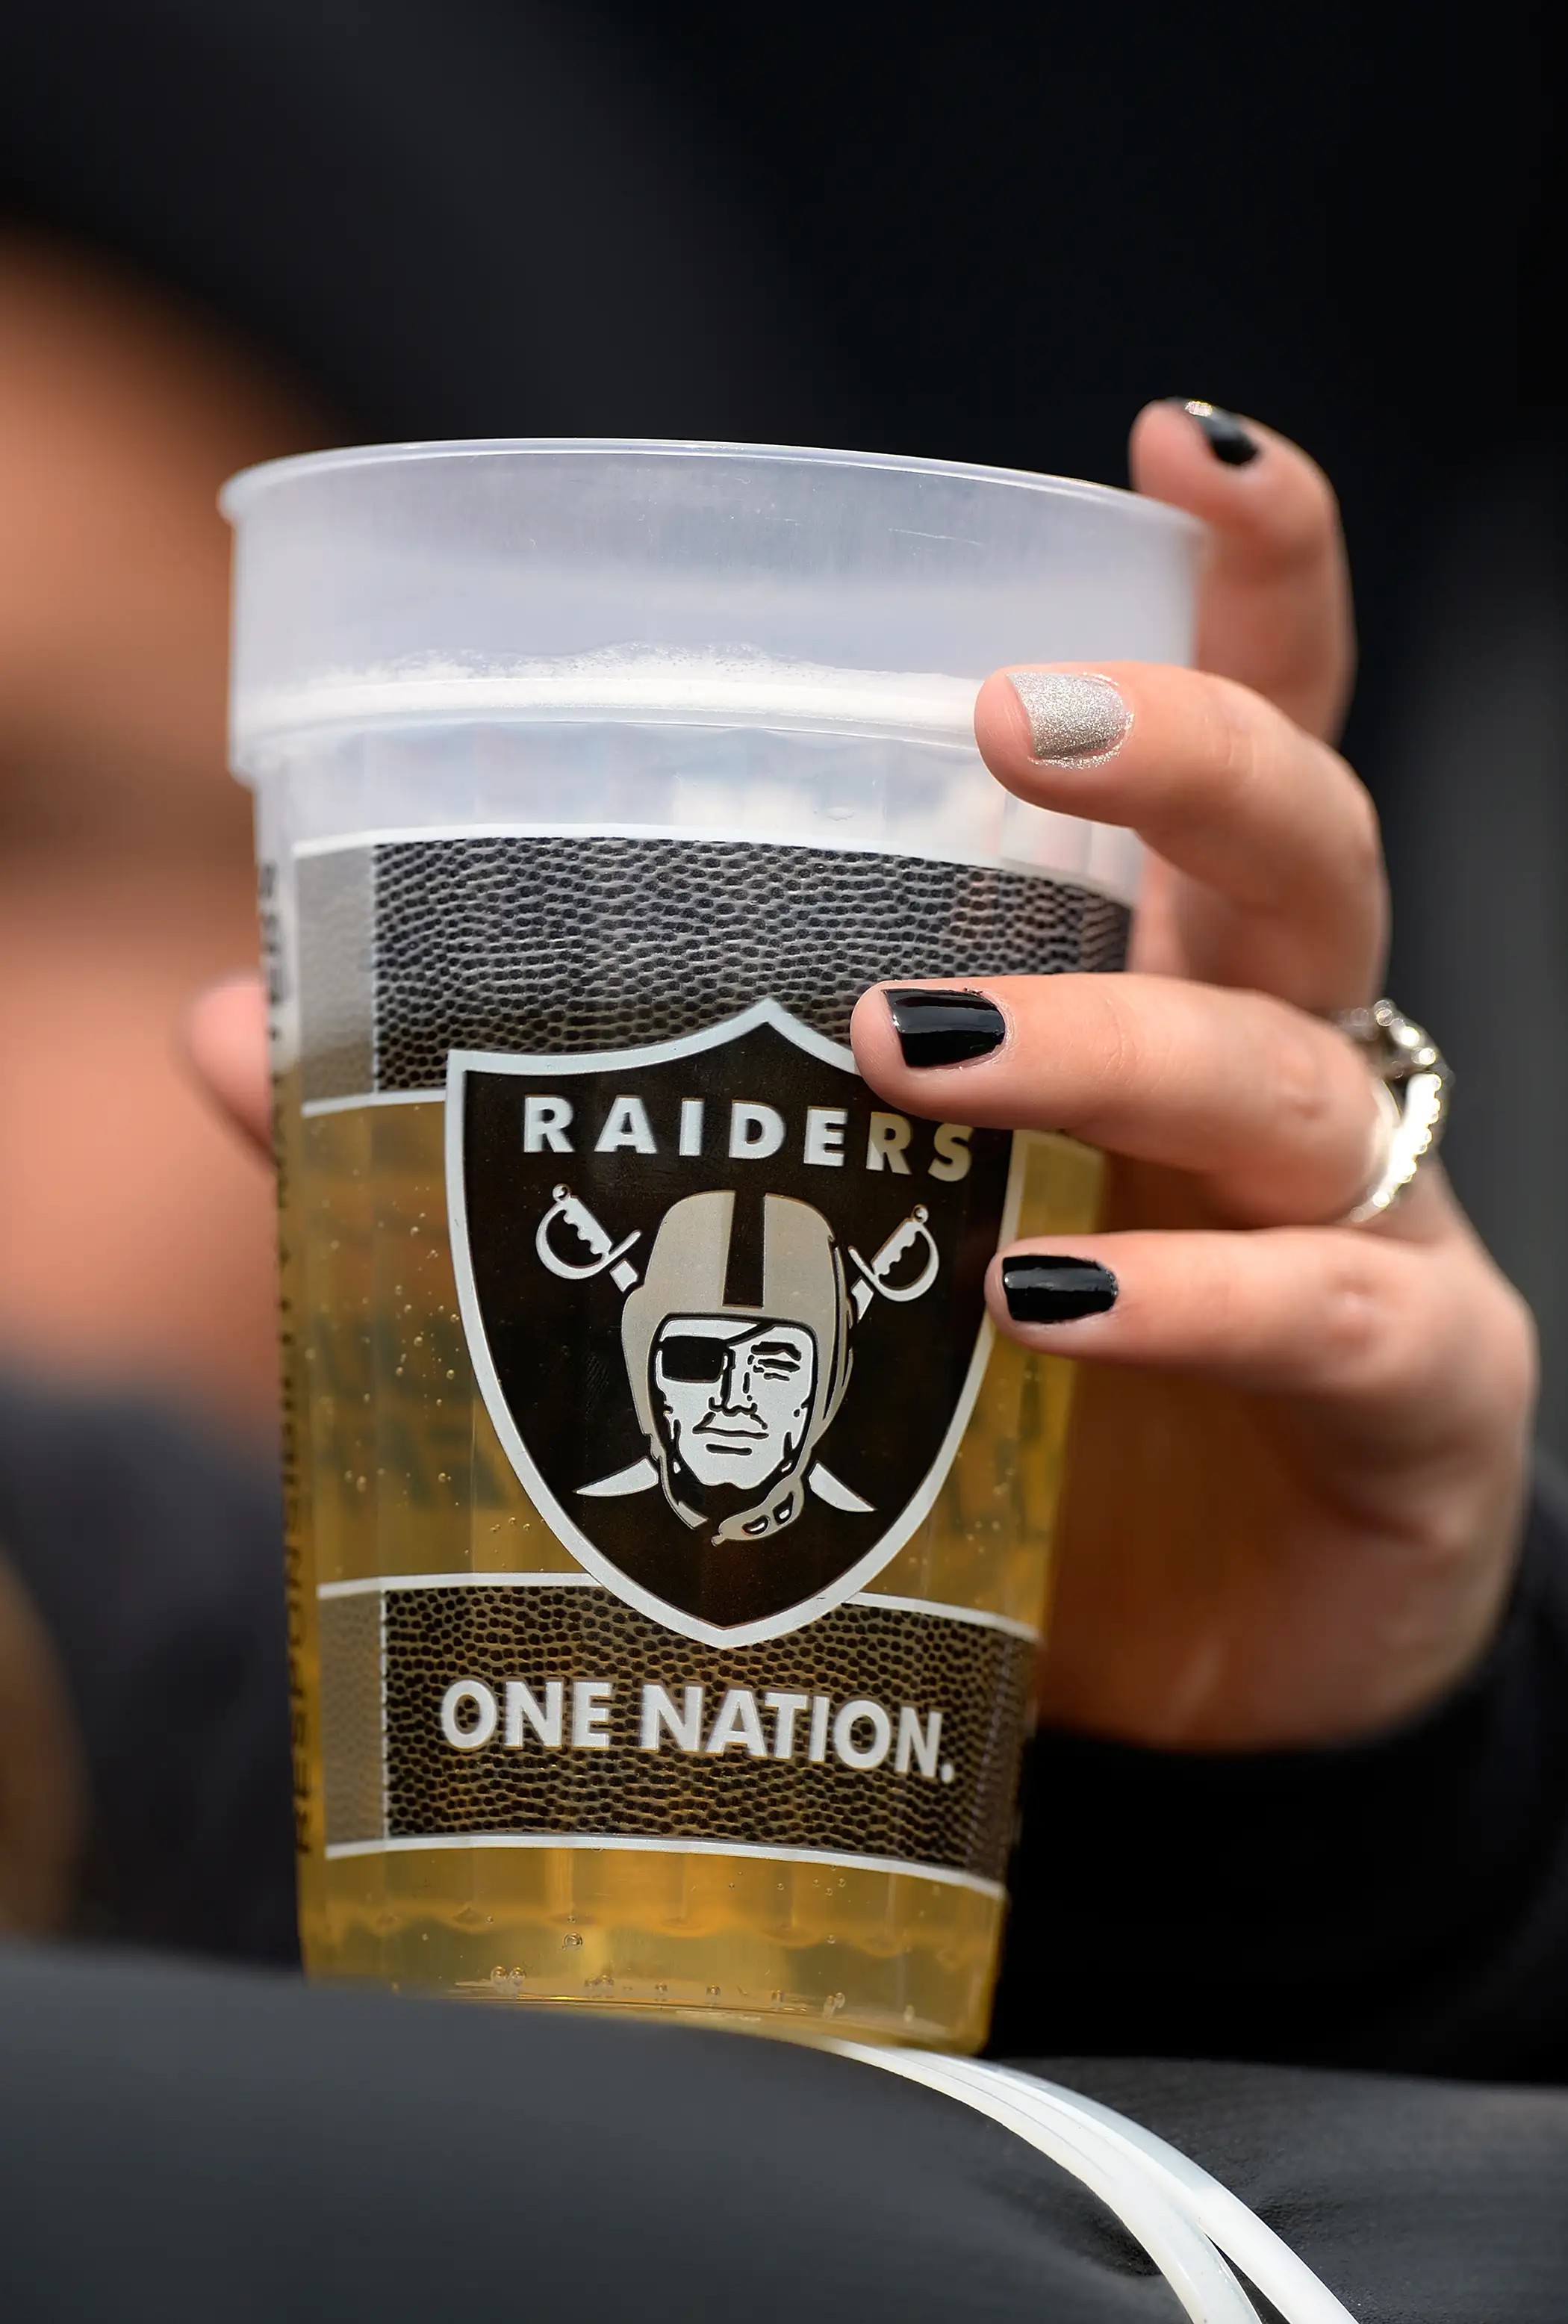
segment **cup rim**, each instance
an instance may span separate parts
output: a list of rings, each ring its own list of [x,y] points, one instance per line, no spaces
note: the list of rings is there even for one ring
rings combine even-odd
[[[217,503],[231,523],[250,513],[265,495],[301,476],[357,469],[505,456],[518,457],[640,455],[689,459],[746,459],[964,479],[1091,503],[1196,537],[1204,528],[1191,513],[1123,488],[1062,475],[918,456],[759,443],[634,437],[492,438],[412,440],[338,447],[279,458],[245,467],[224,483]]]

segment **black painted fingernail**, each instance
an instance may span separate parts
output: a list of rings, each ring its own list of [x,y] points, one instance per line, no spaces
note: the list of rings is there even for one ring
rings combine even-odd
[[[1001,1280],[1010,1314],[1015,1321],[1048,1323],[1066,1322],[1108,1311],[1116,1302],[1119,1287],[1115,1275],[1094,1260],[1065,1256],[1028,1254],[1008,1257],[1001,1263]]]
[[[1239,467],[1249,464],[1259,455],[1261,447],[1237,418],[1229,411],[1202,401],[1172,399],[1194,420],[1204,436],[1214,456],[1226,465]]]
[[[1000,1047],[1006,1036],[1006,1020],[997,1006],[982,993],[954,989],[898,988],[887,990],[887,1003],[907,1065],[920,1068],[947,1065],[986,1056]]]

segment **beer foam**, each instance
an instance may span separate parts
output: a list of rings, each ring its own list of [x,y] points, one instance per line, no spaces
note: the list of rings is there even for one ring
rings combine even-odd
[[[517,659],[422,657],[360,669],[326,671],[294,687],[243,690],[236,706],[235,733],[248,744],[267,736],[326,727],[501,718],[549,721],[640,720],[681,724],[761,725],[909,733],[935,741],[973,745],[973,714],[979,679],[937,673],[848,669],[779,658],[741,645],[695,650],[629,644],[560,657]]]

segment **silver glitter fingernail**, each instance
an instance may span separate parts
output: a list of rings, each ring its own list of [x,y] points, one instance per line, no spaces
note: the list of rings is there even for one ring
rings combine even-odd
[[[1102,677],[1072,673],[1023,670],[1008,673],[1009,680],[1024,708],[1028,721],[1033,758],[1038,761],[1077,766],[1099,764],[1116,753],[1131,725],[1131,713],[1117,687]]]

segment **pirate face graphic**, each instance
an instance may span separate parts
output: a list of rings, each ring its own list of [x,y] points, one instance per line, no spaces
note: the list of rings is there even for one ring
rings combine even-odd
[[[804,1329],[771,1320],[748,1329],[743,1321],[722,1316],[671,1317],[661,1326],[651,1352],[652,1403],[665,1475],[689,1475],[703,1488],[742,1488],[753,1495],[793,1470],[798,1458],[812,1401],[816,1370],[816,1339]]]
[[[839,1409],[849,1378],[852,1305],[838,1247],[826,1217],[802,1201],[772,1194],[749,1197],[725,1189],[696,1194],[672,1204],[660,1222],[642,1283],[625,1300],[621,1337],[631,1395],[656,1479],[670,1506],[689,1526],[708,1526],[715,1541],[759,1539],[795,1521],[803,1504],[815,1448]]]

